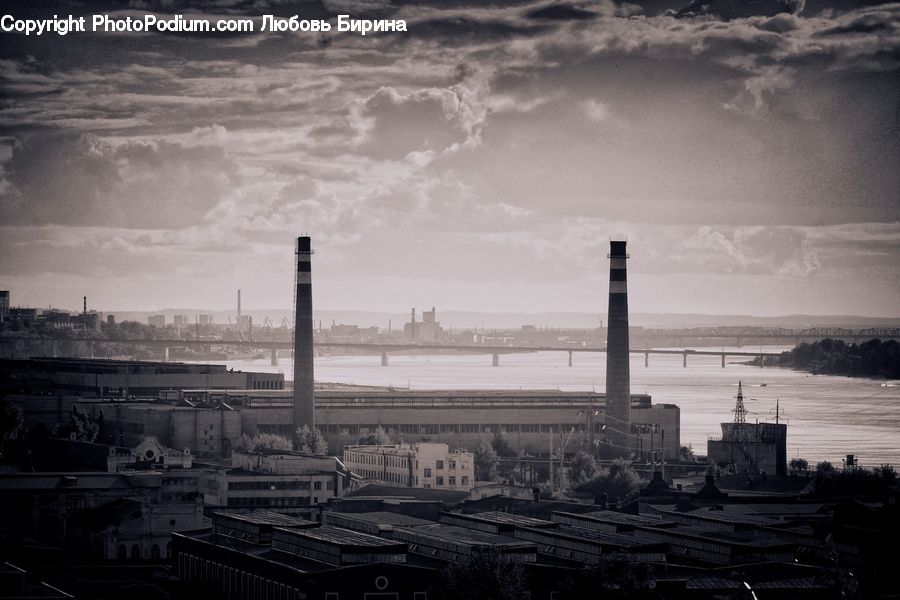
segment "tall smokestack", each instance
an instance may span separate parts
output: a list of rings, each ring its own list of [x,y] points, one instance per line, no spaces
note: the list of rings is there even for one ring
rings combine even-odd
[[[411,328],[410,330],[411,340],[414,341],[416,340],[416,309],[412,307],[411,312]]]
[[[240,324],[241,310],[241,291],[239,288],[237,291],[237,318],[238,324]]]
[[[83,314],[86,315],[87,313],[87,297],[85,296],[83,296]]]
[[[630,372],[629,363],[629,324],[628,313],[626,265],[627,254],[625,241],[610,241],[610,263],[607,352],[606,397],[606,408],[607,430],[612,446],[611,451],[615,456],[628,457],[631,452]]]
[[[311,241],[309,235],[297,238],[297,262],[295,304],[293,409],[293,427],[299,428],[306,424],[311,428],[315,426],[314,395],[313,334],[313,320],[311,274]]]

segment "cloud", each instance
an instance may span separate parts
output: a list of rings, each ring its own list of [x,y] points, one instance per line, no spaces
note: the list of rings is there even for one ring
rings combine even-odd
[[[594,99],[590,99],[581,103],[582,108],[588,118],[592,121],[599,123],[608,120],[610,115],[609,107],[604,103]]]
[[[154,255],[206,270],[227,261],[218,277],[262,278],[290,260],[291,239],[301,230],[315,234],[325,265],[360,278],[384,269],[408,278],[425,264],[457,282],[461,298],[489,277],[518,286],[539,271],[561,288],[583,279],[602,282],[606,239],[612,230],[627,230],[641,250],[632,264],[654,277],[674,272],[758,281],[814,280],[870,271],[896,281],[897,160],[896,83],[899,9],[812,2],[707,2],[676,18],[661,14],[660,3],[566,2],[413,4],[360,1],[355,8],[410,22],[404,35],[331,35],[325,47],[316,36],[221,38],[72,36],[41,46],[13,37],[0,69],[6,100],[0,131],[0,217],[23,234],[4,238],[0,250],[38,271],[121,274],[141,266],[163,277]],[[216,4],[218,14],[287,10],[286,5],[225,1]],[[186,1],[150,10],[197,12]],[[347,2],[308,8],[325,13]],[[382,266],[382,252],[396,264]]]
[[[4,167],[10,187],[0,198],[0,209],[5,223],[59,224],[140,227],[181,227],[198,222],[228,188],[236,183],[235,170],[220,148],[212,146],[186,147],[174,144],[151,142],[131,143],[114,146],[92,135],[39,134],[26,137],[15,146],[11,157]]]
[[[677,17],[681,18],[708,15],[730,20],[758,16],[771,17],[782,13],[795,14],[802,12],[805,4],[805,0],[756,0],[752,1],[742,0],[695,0],[687,6],[672,13]]]

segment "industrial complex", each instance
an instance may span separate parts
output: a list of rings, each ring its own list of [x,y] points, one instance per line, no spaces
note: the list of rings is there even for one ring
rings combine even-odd
[[[835,598],[842,585],[829,577],[829,560],[859,568],[881,548],[873,522],[896,514],[896,502],[843,505],[817,501],[811,476],[788,476],[784,423],[748,423],[739,383],[733,421],[722,425],[722,438],[708,441],[708,463],[682,460],[680,410],[673,404],[654,404],[648,395],[630,393],[626,241],[610,242],[606,392],[543,390],[418,390],[315,382],[310,237],[297,238],[295,279],[294,382],[279,374],[234,371],[221,365],[86,358],[0,359],[0,392],[28,433],[16,467],[0,475],[0,538],[29,564],[40,565],[45,548],[58,548],[74,561],[60,567],[61,577],[85,597],[102,597],[104,588],[136,579],[166,589],[166,597],[217,597],[246,600],[426,599],[440,596],[447,575],[460,565],[494,561],[513,571],[514,598],[576,599],[599,590],[657,594],[661,598],[717,598],[764,589],[768,598]],[[642,489],[619,493],[610,488],[574,487],[576,461],[596,461],[598,478],[637,467],[646,470]],[[402,334],[412,343],[435,343],[442,331],[433,308],[417,323],[414,311]],[[36,588],[34,577],[54,577],[45,570],[35,574],[8,565],[16,597]],[[496,470],[507,460],[505,474],[478,479],[485,452]],[[98,576],[82,565],[128,569]]]

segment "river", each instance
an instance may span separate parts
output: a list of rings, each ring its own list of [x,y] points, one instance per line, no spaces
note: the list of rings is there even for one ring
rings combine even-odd
[[[681,442],[705,455],[707,437],[720,435],[720,422],[732,420],[738,381],[743,381],[748,420],[773,421],[777,399],[788,427],[788,457],[804,457],[812,464],[825,459],[839,467],[846,454],[856,454],[861,465],[869,467],[881,464],[900,465],[900,382],[810,374],[776,367],[761,368],[740,364],[749,358],[731,357],[723,369],[719,356],[689,356],[687,369],[683,367],[681,355],[651,355],[648,368],[642,355],[631,356],[631,388],[633,393],[649,393],[655,403],[673,403],[681,408]],[[319,357],[315,361],[316,381],[431,389],[516,389],[605,390],[605,354],[575,354],[573,367],[568,367],[566,353],[501,354],[499,367],[491,367],[491,355],[391,355],[388,368],[380,365],[380,355]],[[292,360],[284,356],[274,368],[267,359],[226,361],[229,368],[284,373],[287,379],[292,379]],[[741,347],[745,351],[780,352],[788,347]]]

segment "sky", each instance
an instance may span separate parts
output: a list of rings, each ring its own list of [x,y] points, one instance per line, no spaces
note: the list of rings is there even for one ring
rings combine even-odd
[[[0,289],[10,289],[13,305],[79,307],[83,294],[97,310],[151,310],[167,307],[230,308],[240,287],[245,308],[290,308],[292,301],[294,239],[302,233],[312,235],[315,308],[402,311],[411,306],[501,312],[606,312],[609,239],[625,235],[629,243],[629,298],[632,311],[655,313],[900,315],[900,4],[814,0],[481,3],[328,0],[324,2],[147,0],[113,4],[4,2],[2,12],[18,18],[48,18],[55,14],[253,16],[258,28],[261,15],[405,19],[408,31],[375,33],[75,33],[65,36],[0,33]]]

